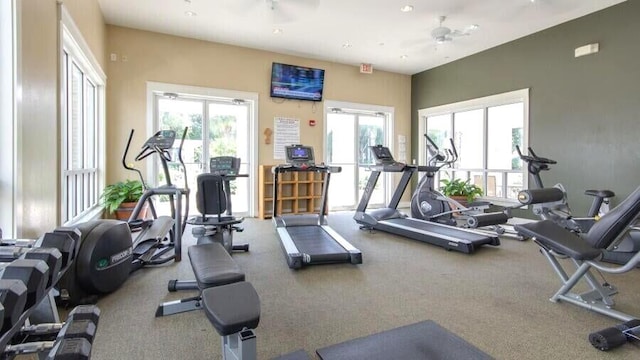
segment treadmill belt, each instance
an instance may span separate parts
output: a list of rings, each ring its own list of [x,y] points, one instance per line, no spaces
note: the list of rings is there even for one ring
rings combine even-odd
[[[388,223],[394,223],[406,226],[409,226],[416,229],[433,232],[447,236],[466,240],[471,242],[478,241],[485,241],[492,236],[475,232],[467,231],[451,226],[444,226],[424,221],[407,218],[395,218],[393,219],[383,220]]]
[[[341,246],[326,232],[320,226],[314,225],[309,226],[292,226],[286,228],[293,241],[300,252],[308,254],[312,256],[316,255],[339,254],[347,253],[347,251]]]

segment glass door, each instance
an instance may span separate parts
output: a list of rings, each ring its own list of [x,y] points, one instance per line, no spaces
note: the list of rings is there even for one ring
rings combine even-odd
[[[330,210],[354,210],[362,195],[370,173],[365,166],[374,163],[368,147],[374,145],[385,144],[385,124],[387,116],[381,113],[372,114],[354,111],[335,110],[327,115],[327,132],[326,136],[327,142],[327,163],[334,166],[342,166],[342,172],[332,177],[328,198]],[[386,182],[382,176],[371,197],[370,207],[383,206],[385,201],[384,190]]]
[[[233,156],[241,158],[240,174],[249,174],[251,146],[250,140],[250,106],[248,102],[236,99],[204,99],[184,97],[173,94],[169,96],[164,95],[156,95],[158,129],[171,129],[176,131],[176,148],[185,127],[189,127],[182,151],[182,158],[185,163],[188,185],[191,190],[189,214],[198,214],[195,199],[197,189],[196,178],[200,173],[209,171],[209,159],[216,156]],[[240,177],[231,182],[233,211],[234,215],[247,215],[250,208],[250,182],[248,177]],[[172,181],[176,186],[184,186],[184,176],[177,163],[170,165]],[[156,171],[157,184],[166,184],[161,171]]]

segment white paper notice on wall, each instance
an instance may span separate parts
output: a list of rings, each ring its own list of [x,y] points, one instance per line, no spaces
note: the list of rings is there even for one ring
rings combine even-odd
[[[300,143],[300,120],[296,118],[278,117],[274,117],[274,159],[285,159],[285,146]]]
[[[403,135],[398,135],[398,154],[397,161],[401,162],[405,162],[406,160],[406,137]]]

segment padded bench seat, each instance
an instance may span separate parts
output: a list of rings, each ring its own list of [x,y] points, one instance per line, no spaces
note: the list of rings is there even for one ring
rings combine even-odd
[[[221,286],[208,288],[202,291],[202,297],[203,307],[207,317],[217,331],[221,336],[225,336],[240,332],[244,329],[254,329],[259,325],[260,311],[260,302],[259,297],[254,287],[248,282],[238,282],[232,284]]]
[[[204,289],[244,281],[245,277],[244,273],[220,243],[208,243],[207,244],[193,245],[188,248],[188,253],[193,271],[199,288]]]
[[[577,260],[592,260],[601,255],[602,250],[593,247],[583,239],[560,226],[550,220],[544,220],[542,221],[529,223],[514,226],[514,229],[521,234],[537,240],[541,245],[558,253],[566,255]]]

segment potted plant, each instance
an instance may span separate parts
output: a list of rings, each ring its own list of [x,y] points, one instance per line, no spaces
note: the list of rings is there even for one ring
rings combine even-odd
[[[106,186],[101,196],[102,201],[106,209],[109,214],[115,214],[115,217],[120,220],[128,220],[137,203],[144,193],[144,188],[142,184],[139,180],[125,180]],[[141,211],[139,218],[146,218],[147,203]]]
[[[474,201],[476,197],[483,195],[483,189],[474,184],[470,184],[469,180],[455,179],[450,180],[448,179],[443,179],[439,181],[444,185],[439,189],[444,195],[453,199],[464,205]]]

